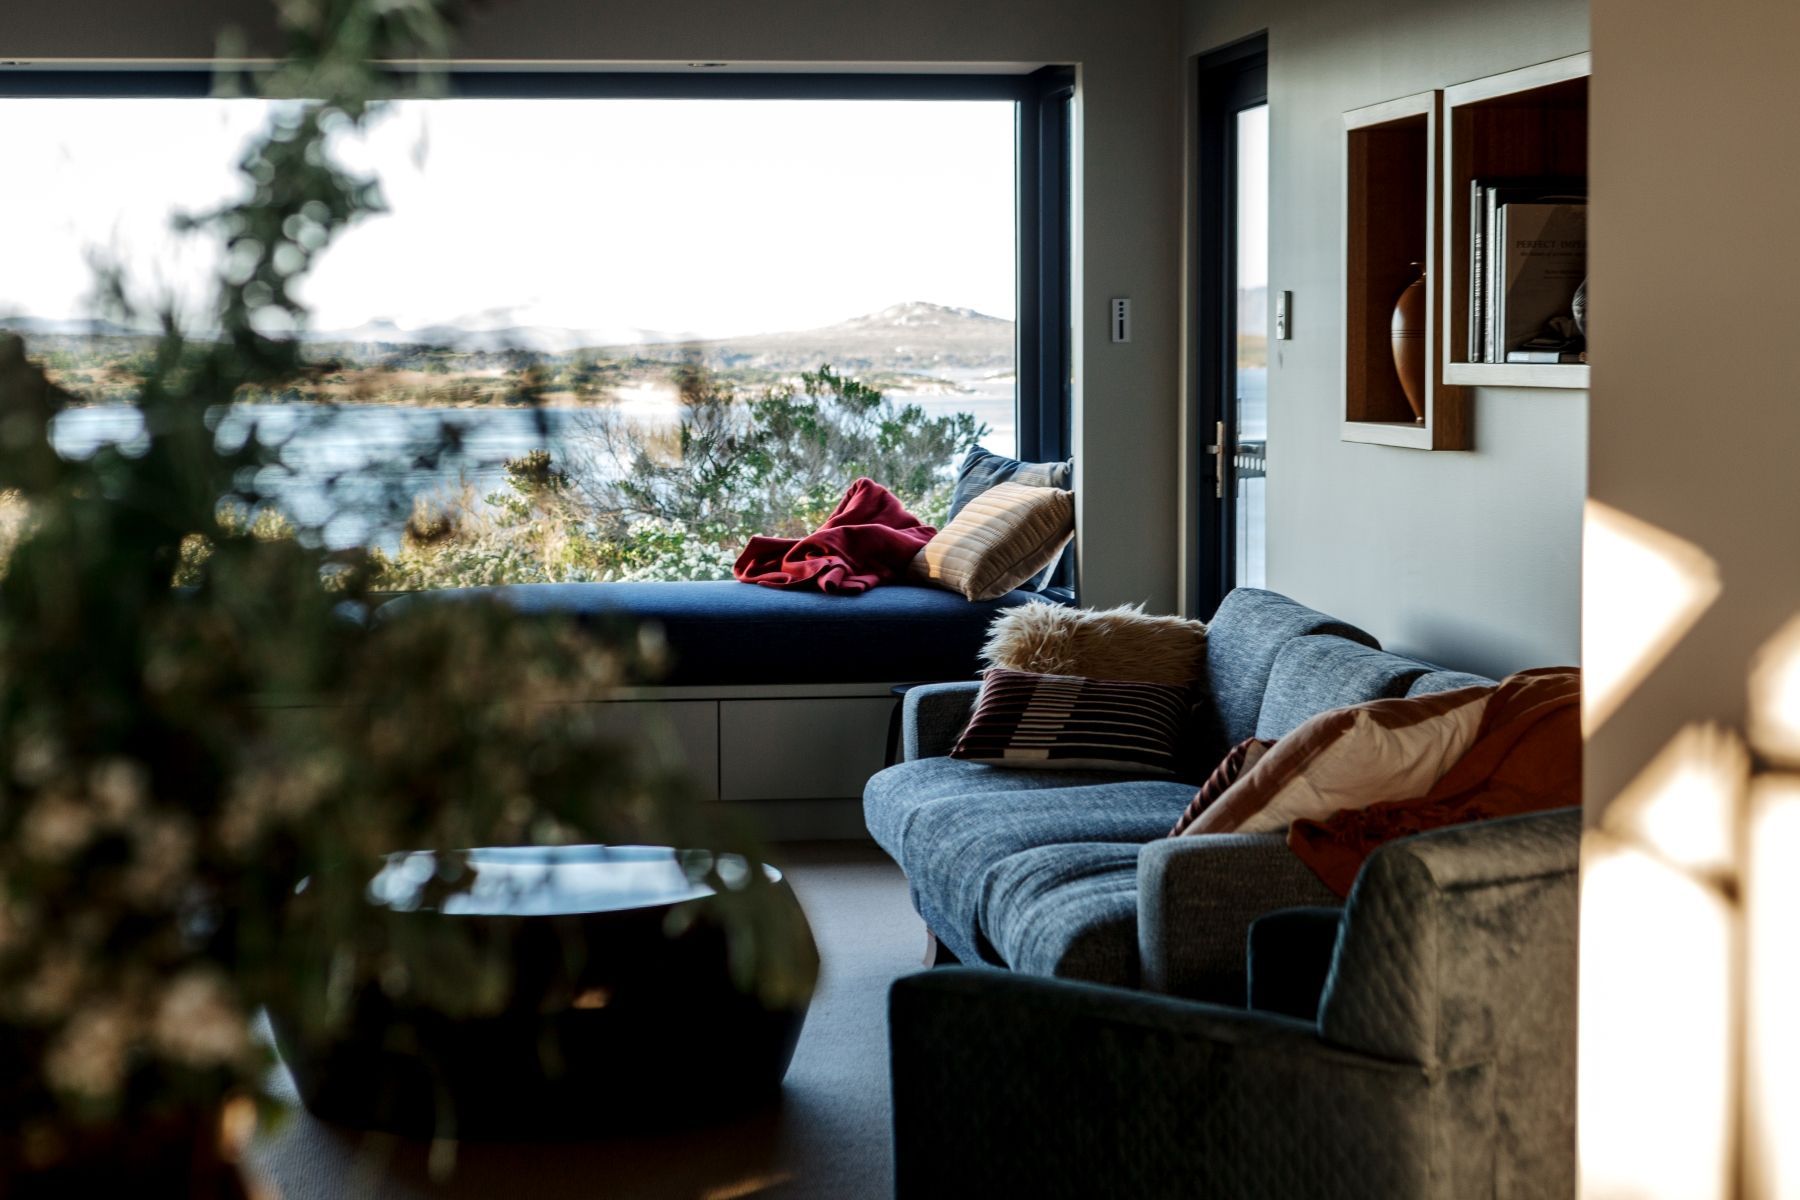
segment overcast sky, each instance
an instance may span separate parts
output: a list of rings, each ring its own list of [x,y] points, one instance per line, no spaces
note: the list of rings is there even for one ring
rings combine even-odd
[[[1010,319],[1014,314],[1013,109],[1005,102],[789,101],[460,100],[401,103],[349,157],[379,166],[391,213],[352,231],[330,252],[306,287],[315,329],[341,329],[384,318],[406,328],[457,321],[479,327],[525,324],[596,330],[624,340],[640,330],[706,336],[812,327],[914,299],[964,306]],[[66,318],[88,314],[89,250],[122,252],[134,275],[199,303],[212,260],[206,246],[179,247],[167,227],[172,211],[204,209],[239,190],[235,160],[266,111],[256,100],[0,100],[0,147],[10,178],[0,190],[0,313]]]

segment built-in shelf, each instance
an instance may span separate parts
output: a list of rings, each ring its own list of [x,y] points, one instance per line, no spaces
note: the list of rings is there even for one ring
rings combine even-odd
[[[1443,376],[1446,382],[1467,386],[1588,389],[1591,368],[1588,364],[1492,364],[1457,362],[1444,365]]]
[[[1434,259],[1438,245],[1436,207],[1441,133],[1439,92],[1424,92],[1345,113],[1345,213],[1344,242],[1345,322],[1342,440],[1430,450],[1467,449],[1468,430],[1465,402],[1460,390],[1441,377],[1441,273]],[[1418,275],[1422,263],[1426,280],[1423,417],[1416,420],[1395,366],[1391,328],[1396,301]]]
[[[1443,94],[1445,135],[1442,204],[1442,255],[1447,281],[1441,293],[1443,381],[1463,386],[1585,389],[1590,385],[1588,364],[1515,364],[1468,362],[1470,275],[1471,185],[1478,180],[1588,177],[1588,86],[1591,58],[1585,53],[1446,88]]]

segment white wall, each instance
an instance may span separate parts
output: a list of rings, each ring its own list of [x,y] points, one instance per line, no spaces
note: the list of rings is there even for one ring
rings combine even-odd
[[[1578,660],[1580,518],[1587,447],[1587,397],[1580,392],[1482,389],[1473,392],[1474,449],[1470,452],[1428,452],[1341,442],[1343,111],[1587,50],[1587,5],[1573,0],[1186,0],[1182,43],[1194,55],[1265,29],[1269,33],[1271,118],[1270,289],[1294,292],[1294,340],[1271,343],[1268,497],[1269,586],[1364,626],[1392,649],[1487,673]]]
[[[863,63],[1073,63],[1079,66],[1077,283],[1078,311],[1076,450],[1083,595],[1095,605],[1142,599],[1165,610],[1176,603],[1177,421],[1180,64],[1174,0],[1051,0],[785,0],[777,5],[724,0],[507,0],[482,7],[459,52],[470,59],[521,61]],[[0,31],[0,60],[192,58],[210,54],[220,24],[266,20],[264,0],[59,0],[55,3],[9,4]],[[1103,309],[1115,294],[1135,297],[1134,342],[1111,346]]]
[[[1709,720],[1742,726],[1749,663],[1757,648],[1784,622],[1800,614],[1800,289],[1795,286],[1800,234],[1795,218],[1800,172],[1794,137],[1800,126],[1800,77],[1792,60],[1800,39],[1800,6],[1763,0],[1735,0],[1707,7],[1704,21],[1679,0],[1594,0],[1595,70],[1592,119],[1594,204],[1603,217],[1593,234],[1594,382],[1589,480],[1591,496],[1691,542],[1717,563],[1721,587],[1717,600],[1587,744],[1586,783],[1590,814],[1602,808],[1684,723]]]

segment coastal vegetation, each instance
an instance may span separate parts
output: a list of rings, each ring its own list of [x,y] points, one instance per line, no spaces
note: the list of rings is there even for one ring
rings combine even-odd
[[[879,390],[826,367],[750,392],[697,366],[681,371],[679,413],[673,425],[640,421],[603,408],[589,415],[562,462],[543,449],[507,461],[505,488],[482,497],[467,487],[451,498],[419,501],[395,552],[374,549],[380,587],[398,590],[520,582],[619,581],[730,578],[732,562],[752,534],[800,536],[823,523],[850,482],[863,475],[887,484],[927,524],[941,524],[947,514],[955,453],[988,432],[970,413],[930,416],[917,404],[898,404]]]

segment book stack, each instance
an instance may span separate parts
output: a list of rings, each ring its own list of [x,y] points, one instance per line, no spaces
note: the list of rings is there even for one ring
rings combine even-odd
[[[1472,184],[1468,362],[1477,363],[1585,363],[1585,343],[1573,320],[1572,300],[1587,274],[1586,181],[1577,179],[1475,180]]]

